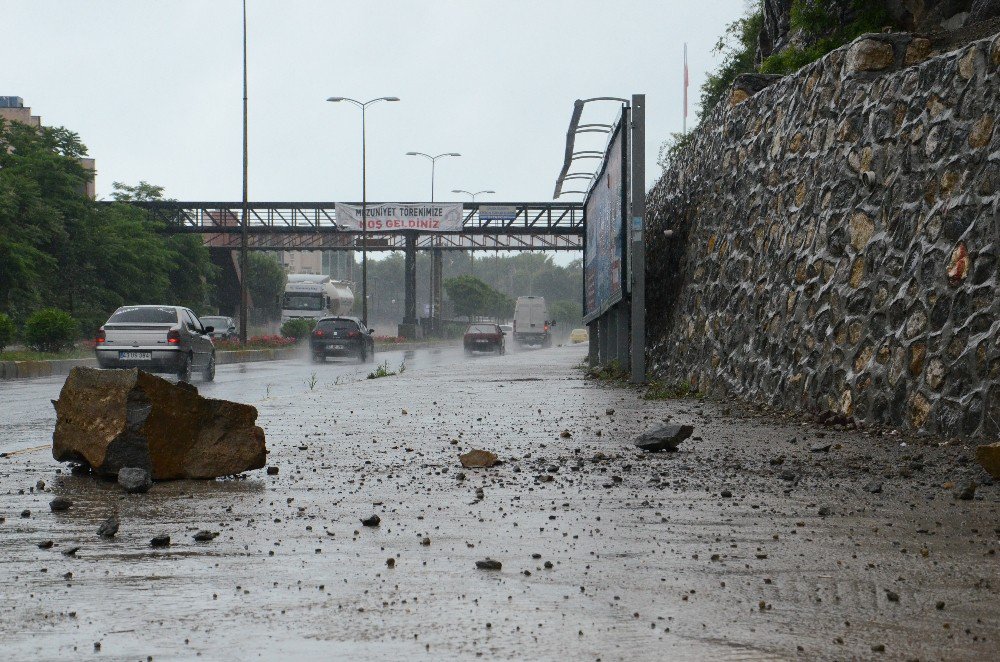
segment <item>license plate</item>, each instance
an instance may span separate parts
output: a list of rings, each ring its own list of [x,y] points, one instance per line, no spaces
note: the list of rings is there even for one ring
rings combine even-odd
[[[328,345],[328,347],[336,350],[340,350],[344,349],[344,346],[340,344],[330,344],[332,345]]]
[[[147,351],[121,351],[119,354],[119,360],[128,361],[151,361],[152,357],[151,352]]]
[[[490,342],[491,341],[485,340],[476,340],[477,343],[482,344],[486,344]]]

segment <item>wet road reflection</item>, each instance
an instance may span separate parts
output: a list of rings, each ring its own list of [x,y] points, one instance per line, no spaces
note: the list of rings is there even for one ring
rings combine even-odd
[[[375,367],[384,362],[389,370],[397,371],[404,364],[406,371],[419,371],[423,368],[468,360],[459,346],[429,349],[377,352],[374,363],[362,364],[347,359],[328,359],[324,364],[313,364],[307,358],[285,361],[272,361],[218,366],[215,382],[207,383],[195,377],[194,384],[203,396],[242,402],[260,407],[270,399],[293,397],[336,383],[341,384],[364,379]],[[0,380],[0,452],[11,452],[49,444],[56,417],[51,401],[57,398],[66,377],[57,376],[49,378],[16,380]]]

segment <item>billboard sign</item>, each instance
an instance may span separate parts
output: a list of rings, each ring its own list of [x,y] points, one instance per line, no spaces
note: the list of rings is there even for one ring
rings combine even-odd
[[[409,230],[424,232],[461,231],[463,224],[463,205],[459,203],[381,203],[366,206],[367,230],[371,232]],[[337,227],[352,230],[362,230],[361,221],[362,211],[360,206],[335,203]]]
[[[485,222],[490,221],[511,221],[515,220],[518,214],[518,208],[513,205],[481,205],[479,208],[479,216],[480,220]]]
[[[619,122],[610,142],[601,168],[589,192],[584,205],[585,231],[584,276],[584,322],[588,323],[605,312],[623,298],[623,277],[625,225],[625,191],[623,174],[625,169],[624,122]]]

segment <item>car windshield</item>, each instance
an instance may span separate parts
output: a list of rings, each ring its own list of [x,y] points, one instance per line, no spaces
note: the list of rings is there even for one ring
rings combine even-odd
[[[358,326],[353,320],[334,319],[336,320],[324,320],[319,322],[316,327],[319,330],[325,331],[340,330],[358,330]]]
[[[495,325],[485,324],[470,325],[466,333],[487,334],[493,334],[497,333]]]
[[[176,309],[167,307],[135,307],[131,308],[122,308],[115,312],[108,321],[109,324],[140,323],[172,324],[178,321]]]
[[[320,293],[286,293],[284,296],[283,309],[288,310],[295,310],[318,311],[323,310],[323,295]]]

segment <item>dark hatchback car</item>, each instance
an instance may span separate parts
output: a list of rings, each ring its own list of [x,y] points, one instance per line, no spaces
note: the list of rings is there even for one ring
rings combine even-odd
[[[236,340],[239,336],[235,320],[231,317],[219,316],[203,316],[199,318],[204,326],[213,326],[213,330],[209,335],[215,340]]]
[[[373,361],[375,352],[373,334],[373,329],[366,329],[358,319],[346,317],[324,317],[318,321],[310,337],[310,345],[311,355],[314,362],[322,362],[328,357],[348,356],[357,358],[361,363]]]
[[[498,325],[490,323],[475,323],[469,325],[463,337],[463,343],[466,355],[475,352],[494,352],[501,355],[505,353],[505,333]]]

